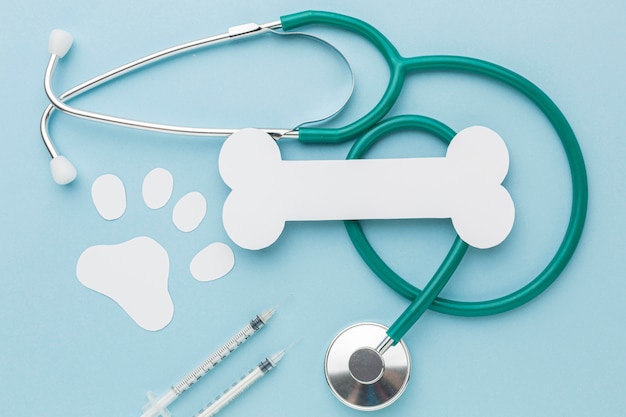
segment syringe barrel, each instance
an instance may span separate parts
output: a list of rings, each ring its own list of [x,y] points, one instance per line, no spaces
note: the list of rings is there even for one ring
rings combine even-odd
[[[199,412],[195,417],[212,417],[242,393],[255,382],[276,366],[278,362],[286,352],[283,350],[265,359],[237,382],[235,383],[221,395],[218,397],[204,409]]]
[[[259,379],[266,373],[258,366],[257,366],[231,387],[218,397],[204,409],[199,412],[195,417],[212,417],[241,394],[250,386]]]
[[[180,382],[172,387],[179,395],[190,387],[214,367],[231,353],[257,331],[249,324],[248,324],[196,368],[182,379]]]
[[[223,345],[214,353],[191,372],[187,375],[177,384],[171,388],[179,395],[190,387],[249,338],[251,336],[264,326],[268,318],[267,313],[262,313],[254,318],[234,336]]]

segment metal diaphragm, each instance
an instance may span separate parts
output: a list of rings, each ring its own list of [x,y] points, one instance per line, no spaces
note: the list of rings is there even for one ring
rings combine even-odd
[[[411,363],[409,354],[405,344],[401,341],[396,345],[389,348],[382,356],[377,352],[376,347],[381,340],[385,339],[387,327],[376,323],[359,323],[345,329],[337,335],[328,348],[325,360],[325,373],[327,381],[334,395],[342,402],[348,406],[357,410],[370,411],[377,410],[385,407],[397,400],[407,386],[410,374]]]

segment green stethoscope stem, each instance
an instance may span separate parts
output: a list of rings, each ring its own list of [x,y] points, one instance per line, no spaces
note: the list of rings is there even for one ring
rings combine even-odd
[[[409,329],[429,307],[442,290],[454,273],[468,249],[468,245],[457,236],[452,247],[436,272],[418,296],[414,297],[412,303],[390,328],[388,334],[394,341],[398,341],[405,332]],[[388,134],[400,129],[420,129],[432,134],[449,143],[455,135],[454,130],[434,119],[423,116],[413,115],[404,115],[390,118],[378,124],[358,141],[356,141],[346,159],[359,159],[378,140]],[[345,224],[353,243],[361,256],[381,279],[391,285],[387,278],[388,269],[370,245],[365,236],[358,221],[347,221]],[[379,269],[380,265],[376,262],[372,263],[368,260],[381,260],[383,268]],[[401,282],[407,283],[401,278]]]

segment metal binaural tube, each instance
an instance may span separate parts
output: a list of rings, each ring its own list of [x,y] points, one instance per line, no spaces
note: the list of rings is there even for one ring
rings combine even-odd
[[[59,154],[48,132],[48,123],[52,113],[57,108],[74,116],[131,127],[149,130],[190,135],[215,136],[228,136],[238,129],[198,129],[191,131],[182,127],[169,126],[173,129],[162,129],[163,125],[142,122],[119,118],[112,118],[116,121],[101,120],[97,113],[78,111],[62,103],[66,100],[95,88],[101,84],[112,80],[132,71],[136,70],[165,58],[194,50],[213,43],[222,42],[235,37],[251,34],[249,32],[236,34],[226,33],[204,38],[179,45],[159,51],[113,69],[90,79],[70,89],[56,98],[51,87],[51,77],[59,57],[53,54],[50,59],[44,81],[46,92],[52,104],[48,105],[43,112],[40,124],[40,131],[45,147],[52,158],[56,158]],[[282,28],[280,20],[258,25],[258,33],[266,29],[273,30]],[[294,134],[288,129],[275,129],[267,133],[277,137],[282,137],[284,133]]]

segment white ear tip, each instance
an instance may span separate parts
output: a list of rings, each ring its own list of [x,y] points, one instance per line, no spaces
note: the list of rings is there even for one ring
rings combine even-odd
[[[68,184],[72,182],[77,176],[77,172],[75,168],[69,160],[63,156],[57,156],[50,161],[50,167],[53,179],[57,184],[62,185]]]
[[[71,34],[62,30],[56,29],[51,32],[49,39],[48,49],[49,53],[54,54],[62,58],[63,58],[68,51],[72,45],[73,41]]]

